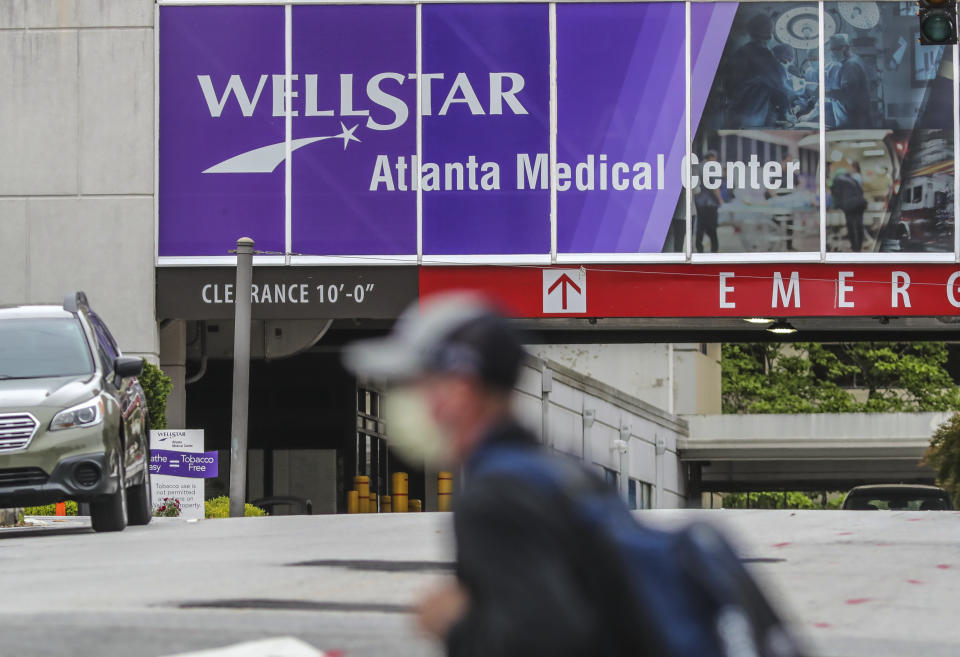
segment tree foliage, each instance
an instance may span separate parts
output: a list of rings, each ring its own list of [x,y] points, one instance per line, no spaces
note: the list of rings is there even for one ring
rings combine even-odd
[[[803,492],[793,491],[784,492],[780,491],[762,491],[751,493],[732,493],[723,495],[722,502],[724,508],[731,509],[741,509],[745,508],[760,509],[821,509],[821,504],[814,501],[811,496]]]
[[[151,429],[165,429],[167,425],[166,420],[166,406],[167,398],[174,387],[172,381],[159,367],[148,362],[144,362],[143,370],[138,379],[146,395],[148,411]]]
[[[938,427],[931,440],[931,444],[926,453],[925,462],[935,470],[938,483],[951,493],[955,507],[960,508],[960,414],[954,414],[951,418]]]
[[[949,355],[944,342],[863,342],[839,344],[799,343],[784,345],[771,343],[753,344],[724,344],[723,349],[722,376],[722,401],[724,413],[901,412],[957,410],[960,406],[960,391],[945,367]],[[863,391],[860,399],[853,391],[858,389]]]

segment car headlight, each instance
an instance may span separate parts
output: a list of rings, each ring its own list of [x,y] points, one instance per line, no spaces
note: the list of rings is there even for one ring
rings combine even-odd
[[[98,396],[94,399],[64,410],[58,413],[51,422],[50,431],[80,427],[87,427],[96,425],[103,421],[104,407],[102,398]]]

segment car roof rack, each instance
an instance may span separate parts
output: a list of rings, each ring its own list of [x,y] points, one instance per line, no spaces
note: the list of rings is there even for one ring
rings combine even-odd
[[[74,293],[68,293],[64,298],[63,305],[63,309],[69,312],[74,313],[78,312],[81,307],[89,309],[89,305],[86,295],[83,291],[77,291]]]

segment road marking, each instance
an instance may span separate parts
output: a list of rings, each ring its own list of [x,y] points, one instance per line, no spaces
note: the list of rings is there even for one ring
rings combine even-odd
[[[171,655],[167,657],[333,657],[335,653],[325,653],[296,638],[290,637],[282,637],[241,643],[215,649]]]

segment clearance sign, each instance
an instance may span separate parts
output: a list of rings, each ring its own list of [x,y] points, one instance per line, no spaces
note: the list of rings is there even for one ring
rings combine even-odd
[[[492,267],[422,268],[420,274],[421,299],[439,292],[458,289],[475,289],[499,302],[510,316],[530,318],[563,316],[576,317],[675,317],[922,316],[960,315],[960,266],[935,264],[883,265],[758,264],[754,265],[592,265],[580,268]]]

